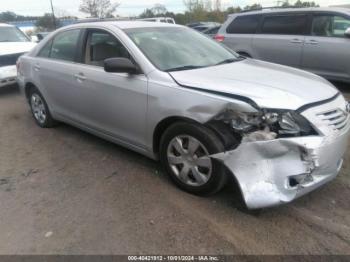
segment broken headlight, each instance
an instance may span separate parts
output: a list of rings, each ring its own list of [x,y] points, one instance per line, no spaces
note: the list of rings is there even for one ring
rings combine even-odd
[[[229,110],[220,115],[217,120],[221,120],[229,124],[232,128],[238,132],[243,133],[253,132],[261,130],[268,130],[277,134],[281,136],[286,136],[309,135],[315,132],[313,128],[312,128],[310,124],[304,117],[297,113],[292,111],[265,111],[250,113],[237,112]]]
[[[315,133],[314,129],[312,127],[308,121],[301,115],[295,112],[291,111],[287,112],[284,112],[279,114],[278,121],[278,126],[279,128],[278,133],[281,135],[290,135],[294,136],[301,135],[310,135]]]

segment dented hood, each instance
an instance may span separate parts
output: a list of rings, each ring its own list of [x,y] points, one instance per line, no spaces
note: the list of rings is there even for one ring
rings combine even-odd
[[[179,71],[170,73],[175,80],[181,85],[211,92],[217,92],[236,95],[251,99],[259,106],[263,108],[276,108],[296,110],[304,105],[328,99],[337,94],[338,90],[326,80],[318,76],[301,70],[261,61],[250,59],[245,60],[228,64],[192,70]]]

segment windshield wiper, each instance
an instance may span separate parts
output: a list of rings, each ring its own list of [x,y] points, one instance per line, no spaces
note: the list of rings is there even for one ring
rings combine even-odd
[[[246,59],[245,57],[241,56],[237,57],[239,58],[232,58],[226,59],[214,65],[219,65],[231,63],[239,61]]]
[[[185,66],[184,66],[172,68],[165,70],[167,72],[179,71],[188,70],[201,68],[205,67],[203,66],[187,65]]]

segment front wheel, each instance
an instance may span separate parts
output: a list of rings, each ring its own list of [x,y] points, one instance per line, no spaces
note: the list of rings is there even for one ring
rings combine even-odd
[[[165,132],[161,140],[160,156],[162,164],[172,180],[178,187],[190,193],[201,195],[207,195],[215,193],[221,190],[225,184],[227,177],[224,166],[211,158],[210,155],[224,151],[224,147],[222,143],[213,131],[203,126],[191,123],[176,123],[168,128]]]

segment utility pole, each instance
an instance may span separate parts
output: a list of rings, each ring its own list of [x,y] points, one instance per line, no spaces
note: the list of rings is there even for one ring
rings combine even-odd
[[[52,5],[52,0],[50,0],[51,8],[52,12],[52,16],[53,20],[54,28],[57,29],[56,20],[54,12],[53,3]]]

